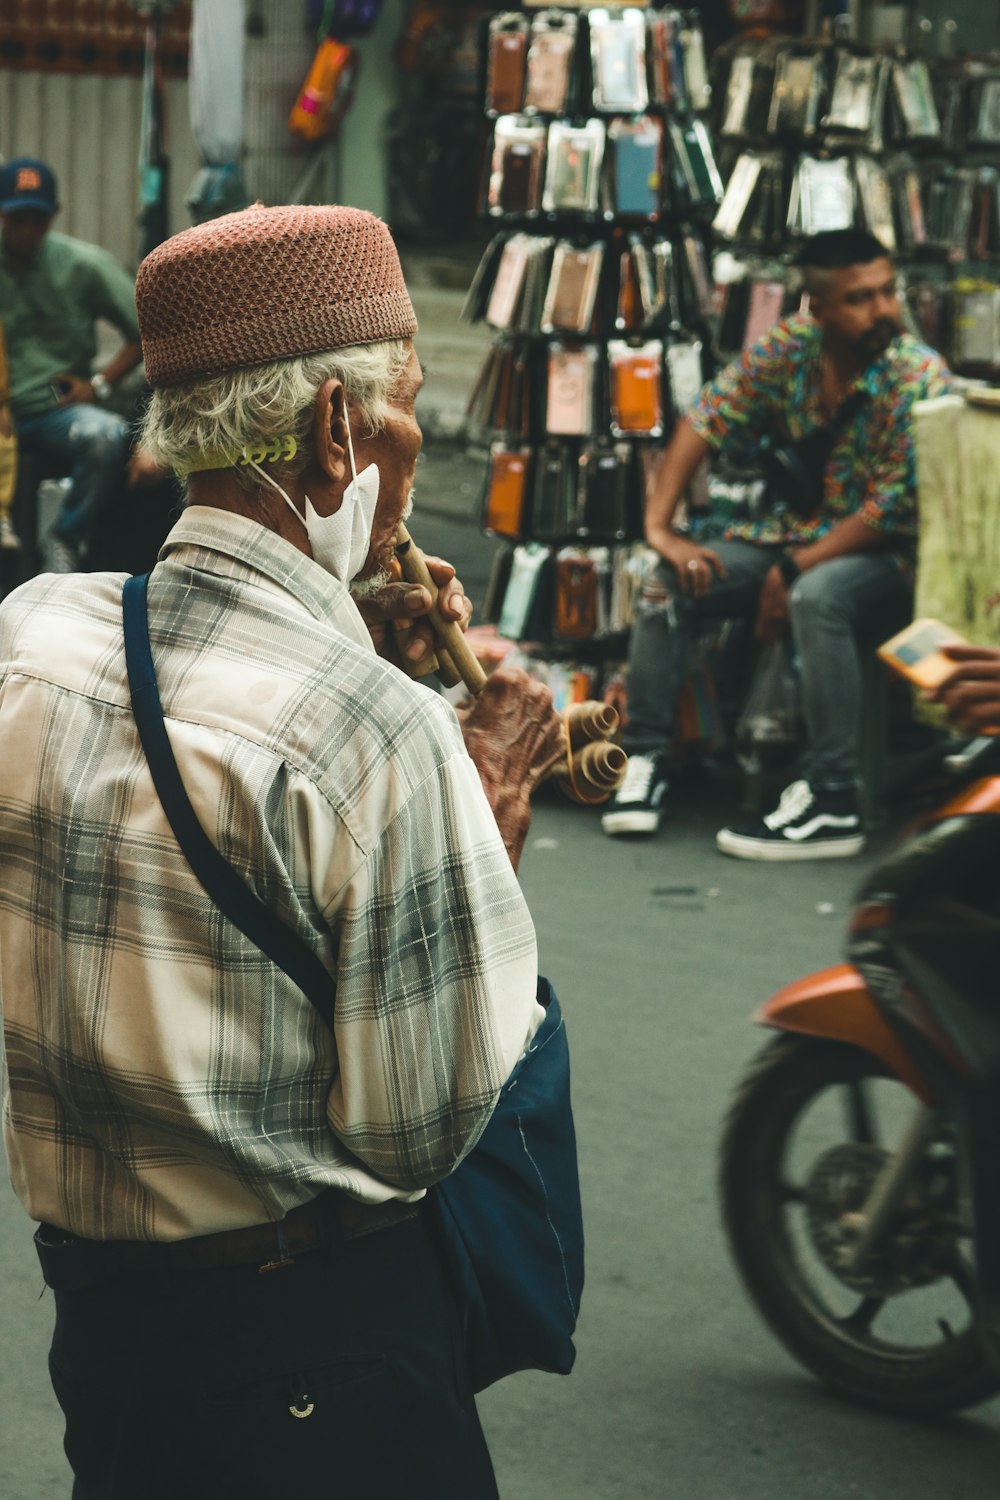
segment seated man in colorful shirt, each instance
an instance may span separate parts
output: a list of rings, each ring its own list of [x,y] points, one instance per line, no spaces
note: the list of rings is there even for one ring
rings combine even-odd
[[[785,319],[707,385],[663,452],[647,507],[645,537],[658,554],[658,586],[639,602],[629,658],[629,722],[624,744],[632,759],[627,779],[602,818],[609,835],[656,832],[667,785],[665,771],[692,639],[704,621],[756,613],[756,636],[767,643],[790,632],[800,664],[808,747],[804,777],[787,788],[775,809],[758,822],[719,832],[718,848],[735,857],[772,860],[854,855],[864,844],[857,792],[861,681],[858,640],[889,633],[909,617],[916,535],[915,460],[911,413],[913,402],[943,393],[950,375],[939,356],[901,330],[899,297],[893,265],[883,245],[866,231],[844,230],[813,236],[799,257],[812,311]],[[678,503],[703,459],[712,453],[737,462],[757,457],[768,445],[789,445],[826,428],[828,452],[818,476],[816,508],[777,506],[708,548],[675,532],[672,523]]]

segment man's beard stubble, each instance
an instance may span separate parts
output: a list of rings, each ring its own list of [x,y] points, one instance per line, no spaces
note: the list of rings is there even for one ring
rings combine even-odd
[[[374,597],[393,581],[393,575],[385,568],[378,568],[369,575],[357,577],[349,583],[349,591],[352,598],[357,601],[364,601]],[[411,488],[400,516],[401,521],[407,521],[412,513],[415,491]]]
[[[903,332],[902,324],[894,319],[885,318],[878,321],[861,339],[861,346],[867,353],[877,356],[885,352],[893,341]]]

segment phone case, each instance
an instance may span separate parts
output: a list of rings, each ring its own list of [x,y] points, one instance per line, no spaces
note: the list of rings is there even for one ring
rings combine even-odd
[[[555,570],[555,614],[554,625],[556,634],[567,639],[586,639],[596,634],[598,626],[599,579],[596,561],[585,552],[575,549],[565,549],[557,555]]]
[[[640,9],[627,9],[614,13],[604,9],[592,9],[588,14],[593,85],[593,107],[598,111],[610,113],[634,113],[646,110],[647,104],[645,17]]]
[[[569,348],[559,344],[554,344],[549,347],[546,413],[546,430],[549,434],[567,436],[588,436],[593,428],[594,389],[597,352],[593,347]]]
[[[531,244],[529,236],[515,234],[504,245],[486,313],[486,322],[496,329],[509,329],[513,324],[522,292]]]
[[[484,317],[499,268],[501,258],[508,236],[504,230],[493,236],[484,251],[465,298],[460,314],[461,321],[477,324]]]
[[[746,323],[743,336],[743,348],[751,346],[780,320],[785,301],[786,289],[784,283],[778,281],[755,279],[751,282]]]
[[[519,13],[503,13],[494,17],[490,23],[487,44],[486,110],[488,114],[502,115],[515,113],[521,110],[524,96],[529,26],[527,18]]]
[[[558,331],[586,335],[591,329],[604,252],[603,241],[579,249],[563,241],[555,247],[540,325],[543,334]]]
[[[543,125],[538,122],[523,120],[516,116],[502,116],[496,121],[487,200],[488,211],[494,215],[531,213],[538,211],[544,168],[546,133]]]
[[[546,539],[565,537],[574,531],[574,486],[573,457],[571,449],[562,444],[549,443],[538,453],[532,512],[532,531],[535,536]]]
[[[502,636],[515,640],[523,640],[526,634],[540,595],[543,591],[543,575],[551,554],[548,548],[535,541],[515,546],[497,628]]]
[[[702,344],[698,339],[671,344],[666,350],[666,359],[672,404],[675,412],[682,413],[690,409],[698,398],[704,382],[702,359]]]
[[[660,437],[663,431],[663,348],[660,340],[650,340],[637,347],[616,340],[608,344],[610,379],[611,429],[616,437],[637,434]]]
[[[606,135],[604,122],[592,119],[583,125],[576,126],[563,122],[554,122],[549,129],[547,162],[544,188],[542,194],[542,207],[548,212],[562,211],[592,213],[598,210],[600,177]]]
[[[619,270],[618,291],[614,324],[616,332],[629,334],[639,331],[644,315],[643,295],[640,283],[640,272],[636,262],[636,252],[634,248],[622,250],[619,257]]]
[[[711,103],[711,91],[705,54],[704,37],[699,25],[683,27],[679,33],[687,95],[689,108],[697,111],[709,109]]]
[[[661,202],[663,133],[661,121],[649,116],[644,116],[636,120],[614,120],[608,126],[608,139],[612,155],[615,212],[620,216],[653,219],[659,217]]]
[[[572,65],[576,44],[576,17],[559,11],[546,11],[538,14],[532,23],[527,53],[524,110],[548,114],[559,114],[568,108],[571,93]]]
[[[673,56],[676,12],[650,12],[647,31],[647,55],[650,97],[652,102],[661,107],[669,107],[673,101]]]
[[[484,516],[484,527],[489,532],[515,540],[520,539],[525,530],[525,512],[529,481],[532,450],[528,447],[509,449],[502,445],[494,445],[491,450],[489,475]]]
[[[576,529],[579,534],[607,540],[622,540],[628,534],[629,484],[633,461],[632,446],[624,441],[613,445],[603,444],[587,449],[580,458]]]

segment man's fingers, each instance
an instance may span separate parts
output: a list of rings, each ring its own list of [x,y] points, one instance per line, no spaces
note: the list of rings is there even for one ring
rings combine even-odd
[[[719,579],[727,577],[727,570],[720,557],[712,549],[703,549],[702,554],[703,557],[715,571]]]
[[[429,592],[419,585],[393,582],[385,585],[373,595],[357,602],[359,609],[366,621],[376,624],[398,619],[413,619],[425,614],[430,607],[431,599]]]
[[[978,662],[984,665],[989,664],[1000,673],[1000,649],[985,647],[973,644],[956,643],[947,645],[941,647],[942,654],[950,660],[962,663],[973,663]]]

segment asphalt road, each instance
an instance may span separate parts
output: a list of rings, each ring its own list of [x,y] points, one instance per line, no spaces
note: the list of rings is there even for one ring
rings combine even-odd
[[[588,1240],[588,1279],[579,1331],[577,1368],[569,1378],[529,1374],[514,1377],[480,1398],[504,1500],[897,1500],[991,1500],[1000,1490],[1000,1407],[994,1402],[961,1419],[922,1425],[881,1417],[828,1396],[783,1353],[748,1304],[727,1256],[715,1197],[716,1152],[721,1123],[738,1077],[762,1041],[750,1013],[779,983],[837,960],[850,894],[877,850],[857,861],[770,868],[726,860],[715,852],[711,834],[734,812],[735,789],[704,784],[677,794],[659,836],[639,843],[605,840],[596,813],[547,796],[539,800],[521,872],[538,931],[541,965],[560,993],[569,1028]],[[0,1252],[5,1273],[0,1370],[0,1495],[16,1500],[55,1500],[70,1493],[57,1413],[44,1370],[52,1304],[40,1291],[27,1222],[5,1183],[0,1191]],[[453,517],[474,507],[475,466],[452,459],[432,452],[420,480],[412,529],[425,550],[453,556],[475,596],[485,578],[493,546]]]

